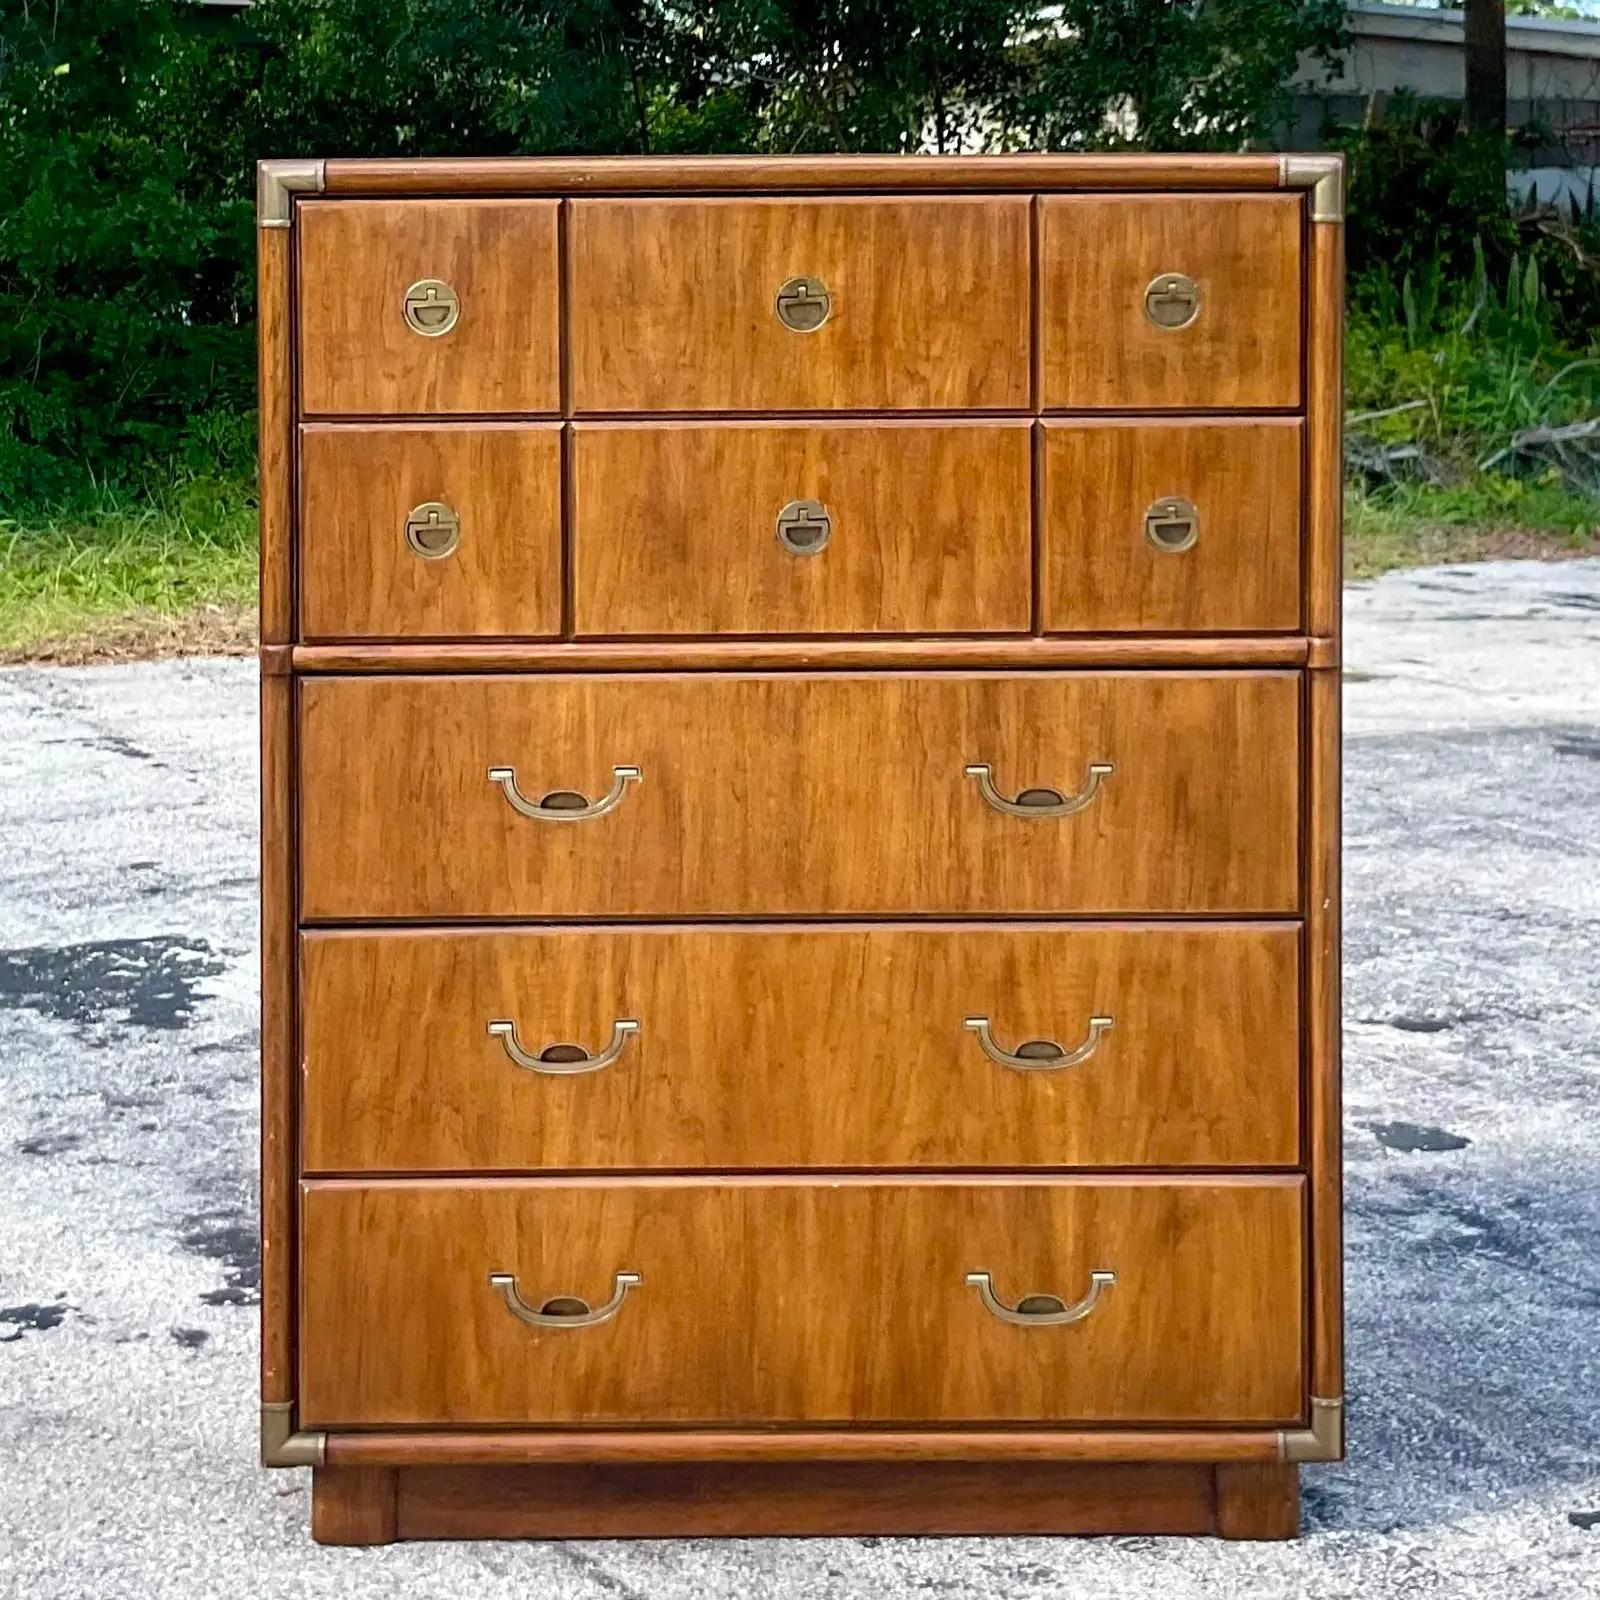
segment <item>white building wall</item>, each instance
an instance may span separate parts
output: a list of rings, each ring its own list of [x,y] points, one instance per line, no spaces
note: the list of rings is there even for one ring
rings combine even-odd
[[[1424,99],[1460,99],[1465,87],[1464,13],[1458,9],[1433,9],[1368,1],[1349,8],[1353,45],[1333,75],[1312,57],[1303,59],[1294,77],[1295,113],[1289,141],[1297,147],[1314,147],[1324,120],[1348,123],[1361,120],[1371,102],[1407,90]],[[1509,117],[1513,127],[1535,122],[1549,127],[1556,138],[1552,158],[1586,165],[1600,159],[1600,21],[1512,18],[1507,24]]]

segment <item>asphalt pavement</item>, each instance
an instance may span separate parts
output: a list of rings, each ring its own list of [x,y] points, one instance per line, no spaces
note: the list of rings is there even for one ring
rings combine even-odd
[[[258,1032],[256,683],[253,663],[236,660],[0,671],[0,1595],[42,1600],[100,1597],[459,1596],[482,1600],[686,1600],[690,1597],[1161,1597],[1600,1597],[1600,560],[1558,564],[1500,563],[1398,574],[1349,591],[1346,804],[1346,1094],[1350,1461],[1305,1470],[1305,1537],[1288,1546],[1149,1539],[711,1541],[316,1548],[308,1538],[308,1474],[255,1467],[258,1270],[254,1182]]]

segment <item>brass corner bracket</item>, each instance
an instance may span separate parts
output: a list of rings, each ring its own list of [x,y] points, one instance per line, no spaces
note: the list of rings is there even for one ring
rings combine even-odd
[[[325,162],[320,159],[263,160],[257,164],[257,197],[258,227],[287,228],[292,225],[292,194],[296,192],[321,192],[325,186]]]
[[[1280,156],[1280,187],[1309,189],[1311,193],[1310,217],[1313,222],[1343,222],[1345,218],[1345,161],[1343,156],[1335,154],[1285,155]]]
[[[1310,1400],[1310,1428],[1278,1430],[1279,1459],[1288,1462],[1329,1462],[1344,1459],[1344,1398],[1321,1398],[1313,1396]]]
[[[260,1449],[262,1466],[270,1468],[312,1466],[322,1466],[325,1460],[326,1435],[321,1432],[294,1432],[294,1402],[263,1402],[260,1409]]]

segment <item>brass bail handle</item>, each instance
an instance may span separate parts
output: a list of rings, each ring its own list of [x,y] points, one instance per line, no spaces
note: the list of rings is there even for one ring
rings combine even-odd
[[[1091,1271],[1089,1289],[1079,1300],[1069,1306],[1055,1294],[1039,1293],[1026,1295],[1013,1306],[1005,1304],[994,1291],[991,1274],[983,1270],[965,1274],[966,1284],[977,1289],[980,1300],[985,1310],[998,1319],[1013,1326],[1034,1327],[1068,1326],[1081,1321],[1091,1313],[1104,1295],[1116,1282],[1116,1272],[1102,1269]]]
[[[507,801],[518,814],[537,820],[570,823],[604,816],[620,803],[629,784],[637,783],[643,778],[640,768],[630,765],[613,766],[613,784],[607,793],[592,801],[578,791],[564,790],[552,791],[537,799],[531,799],[519,789],[516,768],[496,766],[487,770],[488,781],[500,787]]]
[[[1085,1037],[1075,1048],[1065,1049],[1053,1040],[1029,1039],[1013,1050],[1006,1049],[994,1038],[989,1019],[983,1016],[970,1016],[964,1019],[964,1027],[975,1034],[982,1051],[990,1060],[1014,1070],[1026,1072],[1051,1072],[1081,1064],[1094,1055],[1104,1035],[1113,1029],[1114,1021],[1110,1015],[1094,1015],[1089,1018]]]
[[[511,1019],[497,1019],[487,1023],[488,1036],[499,1038],[506,1054],[516,1066],[532,1072],[555,1076],[581,1075],[601,1070],[617,1061],[629,1039],[641,1029],[637,1019],[623,1018],[614,1020],[611,1042],[600,1051],[591,1052],[581,1047],[559,1043],[553,1044],[536,1053],[528,1051],[519,1041],[516,1022]]]
[[[489,1285],[498,1292],[507,1310],[520,1321],[534,1327],[566,1330],[594,1327],[609,1321],[617,1315],[630,1291],[640,1288],[642,1277],[635,1271],[614,1272],[612,1294],[606,1302],[597,1306],[578,1296],[558,1295],[535,1306],[521,1295],[515,1274],[500,1271],[489,1273]]]
[[[1196,280],[1183,273],[1162,273],[1152,280],[1145,290],[1144,305],[1146,317],[1157,328],[1173,331],[1187,327],[1195,321],[1201,309],[1202,291]]]
[[[1076,794],[1068,795],[1055,788],[1036,787],[1023,790],[1013,798],[1004,795],[995,784],[989,763],[970,763],[965,768],[965,776],[976,780],[979,793],[992,809],[1007,815],[1031,818],[1063,817],[1072,815],[1089,805],[1116,770],[1112,762],[1089,762],[1086,783]]]

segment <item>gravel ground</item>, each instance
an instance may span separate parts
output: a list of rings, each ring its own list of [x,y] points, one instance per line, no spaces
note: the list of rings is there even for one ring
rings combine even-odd
[[[1600,1051],[1600,560],[1553,565],[1501,563],[1393,575],[1350,592],[1347,791],[1347,1079],[1350,1462],[1305,1472],[1307,1535],[1295,1546],[1142,1539],[711,1541],[317,1549],[307,1538],[308,1475],[255,1468],[257,1245],[253,1181],[257,1036],[255,678],[247,661],[0,671],[0,1593],[45,1600],[108,1596],[278,1596],[669,1597],[1132,1596],[1600,1596],[1600,1161],[1594,1138]]]

